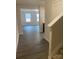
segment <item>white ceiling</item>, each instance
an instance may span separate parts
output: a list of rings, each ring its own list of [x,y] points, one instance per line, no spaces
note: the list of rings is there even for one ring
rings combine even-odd
[[[44,5],[45,4],[45,0],[16,0],[16,4],[19,5]]]

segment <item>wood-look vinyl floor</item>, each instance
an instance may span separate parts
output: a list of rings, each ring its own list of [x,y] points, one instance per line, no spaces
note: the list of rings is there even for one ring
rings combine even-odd
[[[17,51],[16,55],[16,59],[48,59],[48,42],[47,42],[42,38],[42,34],[39,33],[39,27],[37,26],[24,26],[23,30],[24,34],[22,35],[20,35],[19,40]]]

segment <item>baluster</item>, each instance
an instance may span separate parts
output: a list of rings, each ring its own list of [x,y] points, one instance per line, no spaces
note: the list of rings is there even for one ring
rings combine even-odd
[[[52,28],[50,26],[50,30],[49,37],[50,35],[49,40],[49,54],[48,59],[52,59]]]

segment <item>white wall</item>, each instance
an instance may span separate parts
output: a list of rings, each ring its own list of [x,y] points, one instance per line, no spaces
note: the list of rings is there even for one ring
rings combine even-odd
[[[49,39],[49,34],[48,36],[49,32],[49,29],[47,25],[57,16],[62,12],[63,12],[63,0],[46,0],[45,11],[45,18],[46,22],[45,33],[45,38]]]
[[[18,27],[18,30],[19,34],[23,34],[22,28],[21,17],[20,10],[17,6],[16,8],[16,19]]]
[[[43,7],[41,6],[39,10],[41,11],[39,11],[40,15],[40,25],[39,23],[40,27],[40,32],[43,32],[43,20],[45,20],[45,7]]]

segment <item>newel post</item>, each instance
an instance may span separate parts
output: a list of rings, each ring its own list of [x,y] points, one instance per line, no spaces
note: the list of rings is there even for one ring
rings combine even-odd
[[[49,36],[49,54],[48,59],[52,59],[52,27],[49,27],[49,33],[50,31]]]

